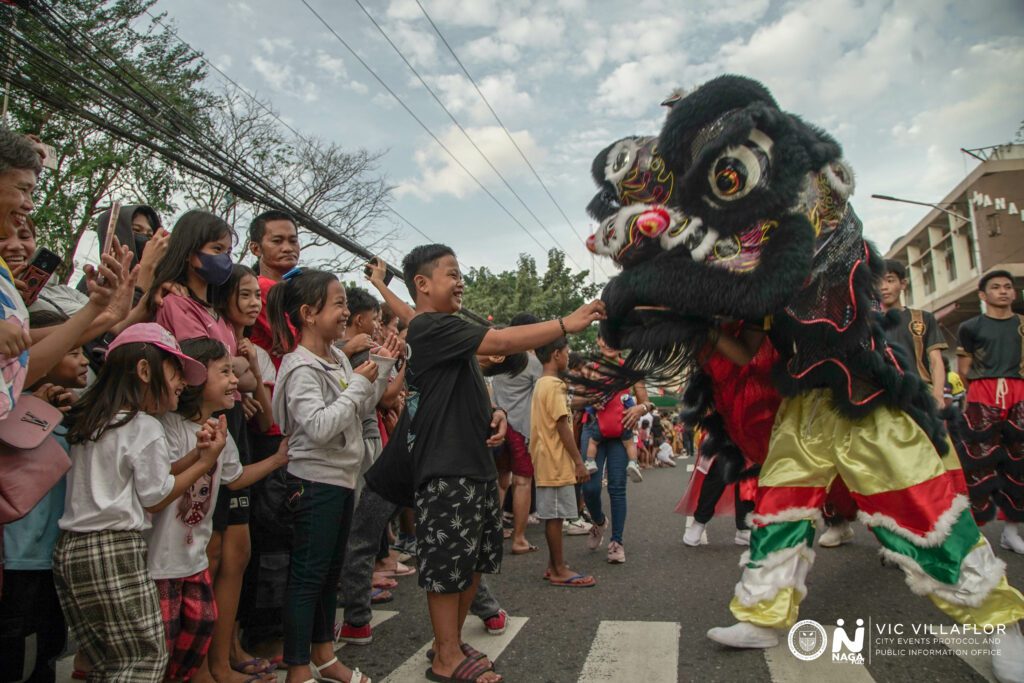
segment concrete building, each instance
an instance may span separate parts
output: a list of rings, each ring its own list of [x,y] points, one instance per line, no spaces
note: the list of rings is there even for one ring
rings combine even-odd
[[[961,322],[980,313],[980,304],[977,294],[977,280],[986,272],[1002,268],[1014,274],[1019,285],[1024,283],[1024,144],[1007,144],[971,154],[983,160],[962,181],[907,233],[893,243],[885,258],[900,260],[908,265],[909,286],[904,304],[933,312],[955,348],[953,336]]]

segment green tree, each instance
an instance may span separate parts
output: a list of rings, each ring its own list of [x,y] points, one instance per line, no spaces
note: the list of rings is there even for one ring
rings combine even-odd
[[[495,324],[506,324],[519,312],[529,312],[543,320],[564,316],[596,297],[600,290],[598,285],[589,283],[589,271],[571,272],[566,265],[564,253],[556,249],[548,251],[547,267],[543,275],[538,274],[537,265],[533,257],[522,253],[514,270],[494,272],[487,268],[472,268],[466,276],[465,307],[485,316],[491,316]],[[591,350],[596,342],[597,328],[593,326],[584,333],[576,337],[573,346],[578,350]]]
[[[157,0],[63,0],[50,6],[54,14],[71,27],[63,37],[20,9],[5,8],[0,20],[11,22],[41,53],[24,53],[11,50],[10,54],[23,77],[44,85],[55,99],[81,97],[82,83],[88,79],[103,83],[117,77],[139,89],[143,80],[154,112],[167,110],[168,104],[186,119],[179,125],[201,125],[212,98],[198,86],[205,77],[205,68],[198,55],[161,30],[136,31],[132,26]],[[75,268],[72,259],[82,234],[94,225],[96,215],[107,208],[113,199],[150,204],[160,212],[172,209],[173,174],[165,163],[140,146],[114,137],[85,120],[57,109],[12,87],[8,113],[11,128],[36,135],[55,148],[57,169],[43,171],[35,197],[37,206],[34,217],[40,242],[65,259],[59,271],[65,282]],[[75,73],[57,71],[38,54],[70,61]],[[77,54],[67,46],[77,41],[84,51]]]

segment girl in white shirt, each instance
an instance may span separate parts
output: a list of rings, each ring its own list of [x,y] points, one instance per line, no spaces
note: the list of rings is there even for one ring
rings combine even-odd
[[[147,568],[147,554],[142,532],[149,527],[149,515],[163,510],[215,465],[228,437],[224,420],[199,427],[195,451],[187,456],[191,465],[172,475],[170,457],[158,416],[176,408],[185,384],[197,385],[205,381],[205,367],[183,354],[171,334],[152,322],[127,327],[109,346],[107,359],[94,384],[70,410],[68,439],[72,465],[67,477],[65,511],[58,524],[62,531],[55,547],[53,565],[56,587],[72,636],[94,666],[90,676],[96,679],[159,683],[163,680],[168,660],[157,590]]]
[[[153,515],[152,527],[145,535],[148,545],[150,574],[156,581],[170,658],[165,680],[188,680],[196,673],[209,647],[218,615],[206,548],[213,530],[212,517],[221,483],[233,490],[246,487],[287,463],[286,444],[273,455],[260,462],[243,468],[236,445],[229,435],[219,461],[186,490],[177,503]],[[196,459],[197,430],[210,422],[215,414],[232,408],[238,385],[228,350],[222,342],[208,338],[184,340],[181,351],[205,366],[208,378],[204,384],[186,389],[182,394],[176,411],[161,416],[170,456],[172,474],[186,470]]]

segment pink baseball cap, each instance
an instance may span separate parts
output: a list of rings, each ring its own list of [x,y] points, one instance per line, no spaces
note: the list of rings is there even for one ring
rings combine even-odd
[[[186,383],[192,386],[202,385],[207,380],[207,371],[205,365],[183,353],[176,339],[167,329],[156,323],[138,323],[130,326],[120,333],[107,348],[107,353],[121,346],[132,343],[146,343],[151,344],[178,358],[181,363]]]

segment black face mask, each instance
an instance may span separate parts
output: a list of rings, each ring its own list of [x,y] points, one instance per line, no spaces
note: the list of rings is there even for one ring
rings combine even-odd
[[[143,251],[150,238],[149,236],[144,235],[133,232],[134,246],[135,248],[136,260],[140,261],[142,257]]]

